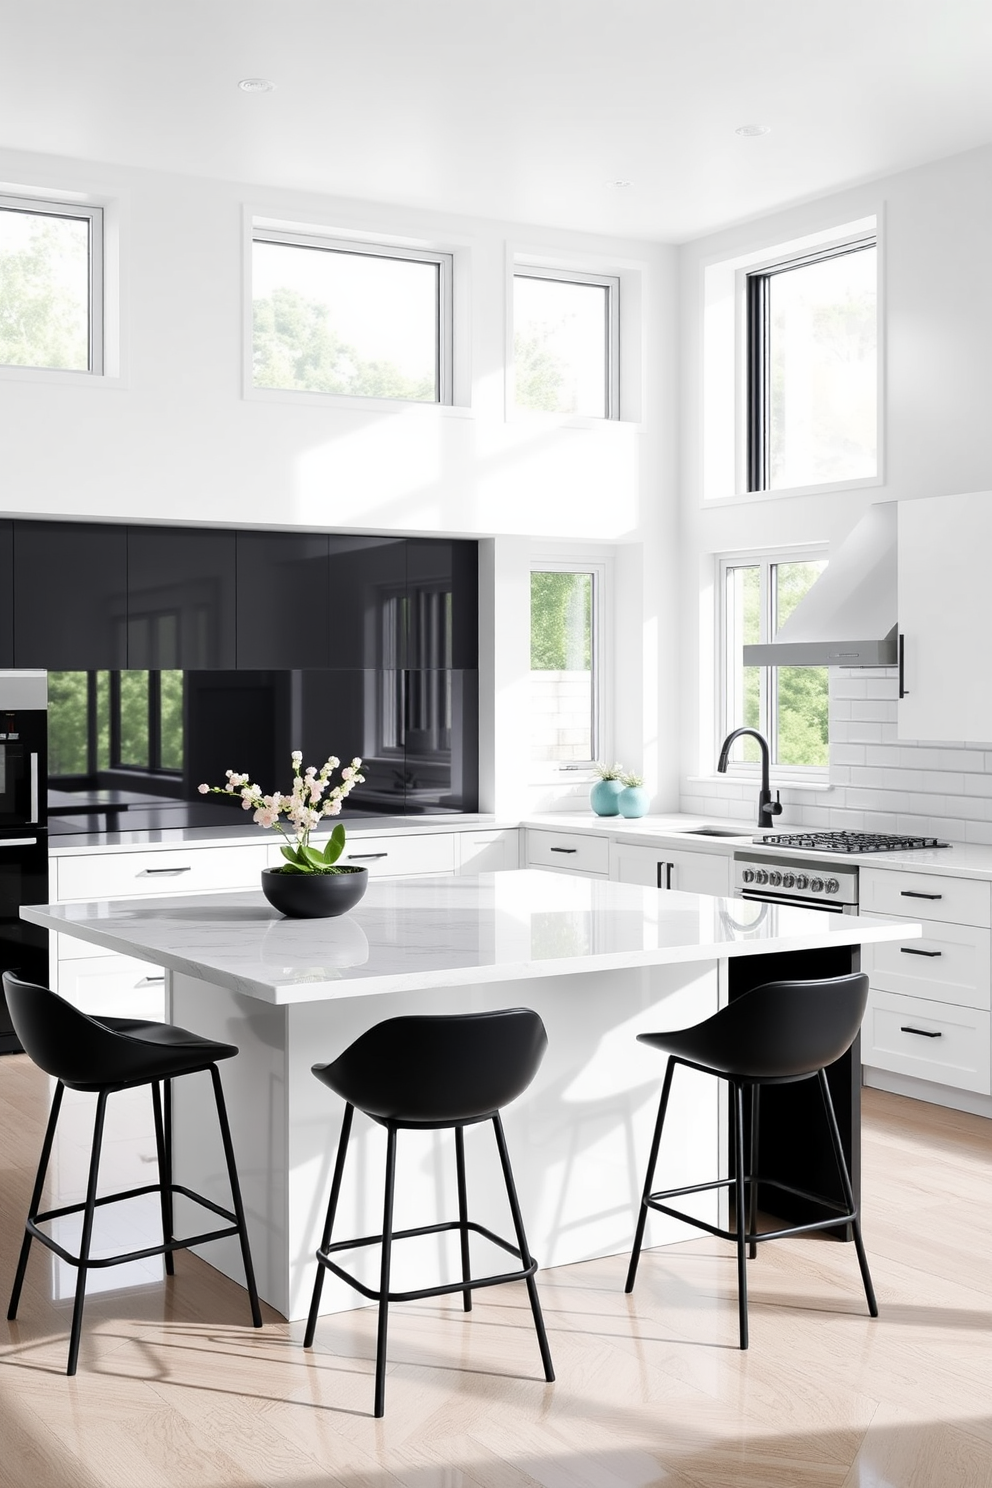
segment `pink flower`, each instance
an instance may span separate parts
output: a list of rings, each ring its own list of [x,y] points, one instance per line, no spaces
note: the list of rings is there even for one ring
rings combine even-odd
[[[198,786],[199,793],[204,794],[209,793],[210,788],[207,784],[203,783]]]

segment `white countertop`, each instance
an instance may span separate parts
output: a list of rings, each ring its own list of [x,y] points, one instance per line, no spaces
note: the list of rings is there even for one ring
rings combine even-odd
[[[765,832],[757,827],[736,821],[677,814],[646,816],[642,818],[600,817],[591,812],[546,813],[529,816],[519,824],[526,827],[608,836],[620,842],[729,855],[741,851],[761,853],[829,865],[848,864],[976,879],[992,880],[992,846],[953,842],[946,848],[856,854],[816,852],[810,849],[762,848],[760,838],[803,830],[789,823],[779,824]],[[732,836],[695,835],[691,829],[707,824],[734,832]]]
[[[509,870],[488,874],[372,880],[362,902],[344,917],[316,920],[285,920],[256,892],[99,901],[22,908],[22,917],[42,926],[278,1005],[613,969],[707,961],[725,957],[909,938],[921,933],[918,925],[675,892],[539,870]]]

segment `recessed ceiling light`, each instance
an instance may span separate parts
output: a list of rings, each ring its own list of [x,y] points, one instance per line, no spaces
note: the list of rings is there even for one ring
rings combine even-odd
[[[744,124],[735,128],[734,133],[738,136],[748,138],[762,136],[770,132],[770,126],[756,123]]]
[[[274,89],[275,85],[271,80],[259,77],[248,77],[240,80],[238,86],[240,90],[250,93],[257,93],[271,91]]]
[[[613,179],[606,182],[608,187],[619,189],[629,188],[633,185],[632,181],[625,179]]]

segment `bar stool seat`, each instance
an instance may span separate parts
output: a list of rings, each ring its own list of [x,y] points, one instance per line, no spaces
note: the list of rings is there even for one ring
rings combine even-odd
[[[388,1304],[462,1292],[464,1312],[472,1309],[471,1291],[516,1280],[525,1280],[546,1378],[553,1382],[554,1372],[534,1276],[538,1265],[529,1252],[499,1111],[529,1087],[548,1045],[541,1017],[531,1010],[521,1008],[474,1014],[405,1016],[389,1019],[364,1033],[332,1063],[313,1065],[313,1074],[346,1102],[307,1325],[303,1347],[310,1348],[314,1340],[325,1269],[329,1270],[379,1306],[374,1415],[383,1416]],[[395,1232],[392,1219],[398,1130],[431,1130],[454,1129],[459,1219]],[[332,1242],[331,1238],[354,1113],[357,1108],[386,1129],[387,1143],[382,1233],[373,1236]],[[488,1120],[492,1122],[515,1233],[515,1245],[468,1218],[463,1128]],[[462,1280],[401,1292],[389,1291],[392,1241],[448,1231],[460,1233]],[[469,1232],[481,1235],[512,1255],[520,1266],[506,1273],[479,1278],[470,1275]],[[379,1290],[369,1289],[330,1258],[339,1251],[373,1245],[381,1246]]]
[[[262,1326],[239,1181],[217,1063],[239,1053],[236,1046],[207,1039],[180,1027],[137,1019],[88,1016],[49,989],[23,980],[11,971],[3,973],[3,986],[13,1027],[28,1057],[57,1081],[7,1315],[15,1319],[33,1238],[78,1270],[66,1374],[76,1374],[87,1272],[163,1254],[168,1275],[174,1274],[173,1252],[236,1234],[240,1242],[254,1327]],[[210,1070],[231,1189],[233,1210],[226,1209],[171,1179],[171,1079]],[[159,1171],[158,1182],[97,1197],[98,1177],[108,1097],[113,1093],[147,1084],[151,1087]],[[41,1200],[65,1088],[98,1095],[85,1201],[41,1212]],[[160,1194],[163,1241],[135,1251],[95,1259],[90,1254],[96,1208],[151,1193]],[[173,1235],[172,1197],[179,1192],[227,1222],[224,1226],[180,1240]],[[72,1254],[39,1227],[44,1223],[78,1213],[84,1216],[78,1253]],[[160,1089],[164,1085],[165,1117]]]
[[[855,1201],[825,1069],[849,1050],[859,1031],[867,1003],[868,977],[860,973],[831,978],[766,983],[746,992],[700,1024],[676,1031],[638,1034],[638,1040],[669,1055],[624,1292],[632,1293],[649,1210],[656,1210],[737,1245],[740,1349],[748,1348],[746,1258],[755,1258],[757,1243],[845,1224],[851,1226],[870,1316],[877,1317],[878,1309],[861,1234],[860,1209]],[[651,1192],[675,1067],[680,1064],[727,1081],[733,1092],[734,1174],[731,1178]],[[815,1078],[818,1082],[843,1199],[810,1192],[757,1172],[760,1088],[764,1085],[781,1085]],[[830,1217],[756,1233],[758,1184],[804,1199],[832,1212]],[[735,1229],[722,1229],[670,1206],[669,1199],[724,1188],[733,1188],[736,1202]],[[751,1091],[750,1165],[744,1159],[744,1090]]]

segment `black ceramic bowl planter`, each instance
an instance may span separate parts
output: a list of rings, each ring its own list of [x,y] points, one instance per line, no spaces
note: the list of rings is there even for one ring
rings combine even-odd
[[[317,918],[338,916],[352,909],[362,899],[368,884],[368,868],[348,865],[338,868],[331,872],[301,873],[285,872],[278,868],[268,868],[261,871],[261,888],[268,902],[284,916],[294,918]]]

